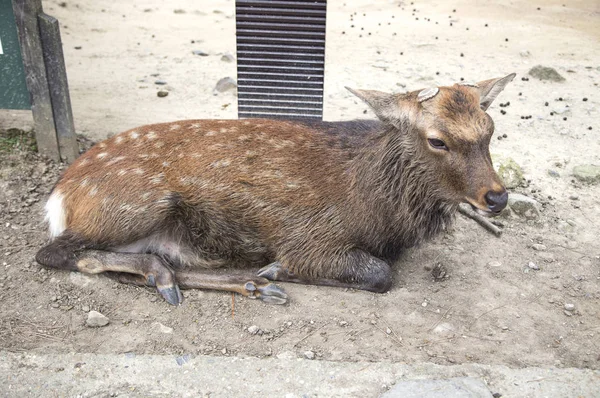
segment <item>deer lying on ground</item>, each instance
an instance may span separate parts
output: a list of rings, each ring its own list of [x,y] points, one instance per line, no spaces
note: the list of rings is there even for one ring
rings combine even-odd
[[[285,303],[288,295],[269,281],[279,281],[353,288],[385,293],[392,285],[391,265],[403,250],[439,233],[452,220],[458,204],[465,201],[480,212],[492,215],[506,207],[508,194],[493,169],[488,148],[495,124],[485,111],[515,75],[502,78],[398,94],[348,89],[368,104],[380,121],[312,122],[257,119],[239,120],[193,120],[144,126],[114,136],[90,148],[67,169],[52,192],[46,206],[52,241],[38,252],[35,259],[42,265],[93,274],[107,272],[123,282],[154,286],[170,304],[182,303],[179,287],[225,290],[277,304]],[[224,266],[235,268],[263,266],[258,273],[215,272],[214,268]]]

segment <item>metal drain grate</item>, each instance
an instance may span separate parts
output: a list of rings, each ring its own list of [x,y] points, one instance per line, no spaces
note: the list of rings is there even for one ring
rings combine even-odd
[[[238,76],[238,118],[301,118],[322,119],[325,51],[326,0],[236,0],[237,66]]]

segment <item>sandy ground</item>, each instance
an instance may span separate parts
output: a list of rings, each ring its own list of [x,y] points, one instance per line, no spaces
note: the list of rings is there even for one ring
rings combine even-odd
[[[31,155],[1,153],[0,187],[0,349],[15,351],[162,354],[207,354],[224,356],[295,357],[310,351],[319,359],[344,360],[501,364],[513,367],[540,366],[600,368],[600,247],[597,236],[600,219],[600,187],[581,184],[571,177],[574,165],[599,163],[600,4],[596,1],[499,1],[492,5],[476,1],[363,1],[331,2],[329,7],[325,99],[325,118],[330,121],[372,116],[363,104],[346,92],[343,86],[391,91],[404,91],[464,80],[477,81],[516,72],[518,76],[489,110],[504,140],[493,140],[491,153],[511,157],[523,168],[528,183],[513,191],[537,198],[544,206],[540,217],[533,221],[514,217],[501,220],[505,231],[500,239],[488,234],[472,221],[459,217],[454,229],[419,248],[411,249],[396,266],[393,290],[383,295],[348,290],[292,285],[283,286],[293,299],[282,308],[216,292],[189,291],[182,307],[169,307],[150,289],[119,285],[106,278],[44,270],[33,263],[33,254],[46,238],[41,211],[44,200],[62,168]],[[233,2],[152,1],[67,1],[65,8],[56,1],[44,1],[45,10],[60,19],[77,131],[95,140],[138,125],[179,119],[236,117],[235,94],[212,95],[219,78],[235,75],[235,64],[221,61],[222,52],[235,53]],[[520,79],[537,63],[554,68],[567,79],[563,84]],[[27,126],[31,122],[24,112],[1,111],[0,128]],[[85,327],[86,312],[92,309],[106,314],[112,323],[98,330]],[[436,282],[429,269],[440,262],[449,276]],[[157,98],[156,79],[166,80],[167,98]],[[209,52],[207,57],[192,55],[193,49]],[[565,304],[575,304],[575,311],[565,313]],[[252,324],[260,329],[255,335],[246,331]],[[538,263],[540,270],[528,269],[528,262]],[[546,246],[534,251],[533,244]]]

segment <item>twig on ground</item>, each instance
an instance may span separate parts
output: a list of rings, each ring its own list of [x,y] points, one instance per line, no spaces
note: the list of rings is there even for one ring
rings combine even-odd
[[[295,346],[293,347],[297,347],[298,345],[309,337],[329,324],[331,322],[328,322],[324,324],[311,332],[310,332],[304,337],[293,345]]]
[[[465,216],[474,220],[486,229],[493,234],[498,237],[502,235],[502,230],[495,225],[491,223],[488,219],[478,214],[474,211],[467,205],[460,204],[458,208],[458,211]]]
[[[395,333],[392,335],[393,334],[388,334],[387,332],[375,325],[372,325],[372,326],[391,338],[393,340],[401,346],[403,346],[403,343],[399,339]],[[392,331],[392,329],[389,330]],[[389,329],[389,326],[388,327]]]
[[[440,318],[427,330],[429,331],[433,330],[446,316],[452,308],[452,306],[450,306]]]
[[[508,305],[508,303],[507,303],[500,306],[494,308],[483,313],[476,317],[473,321],[467,328],[467,330],[470,330],[475,323],[482,317],[494,311],[502,308]]]

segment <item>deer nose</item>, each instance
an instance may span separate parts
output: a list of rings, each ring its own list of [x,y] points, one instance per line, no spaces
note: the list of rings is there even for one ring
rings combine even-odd
[[[503,210],[506,206],[508,201],[508,192],[505,190],[501,191],[503,192],[489,191],[485,194],[485,199],[489,209],[493,212],[498,213]]]

